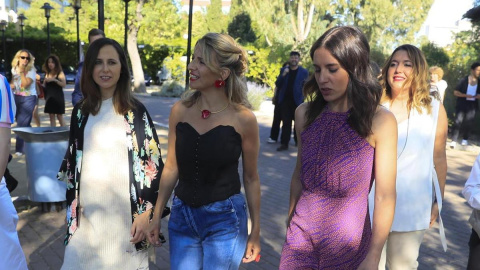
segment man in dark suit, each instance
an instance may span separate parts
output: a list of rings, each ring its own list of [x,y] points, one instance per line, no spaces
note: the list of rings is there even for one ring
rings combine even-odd
[[[304,98],[302,92],[303,86],[308,77],[308,72],[304,67],[299,66],[300,56],[299,52],[293,50],[290,54],[289,64],[282,68],[276,82],[276,86],[278,90],[278,106],[281,106],[282,117],[282,121],[281,146],[277,147],[277,151],[282,151],[287,150],[292,131],[292,122],[294,119],[295,110],[300,104],[304,102]],[[297,143],[297,138],[294,130],[294,134],[295,146]]]

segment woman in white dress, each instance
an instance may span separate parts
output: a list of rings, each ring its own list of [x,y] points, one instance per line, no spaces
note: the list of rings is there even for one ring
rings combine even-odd
[[[16,228],[18,220],[18,216],[13,204],[5,181],[4,174],[7,164],[10,148],[10,135],[11,137],[10,126],[14,121],[16,108],[12,91],[6,78],[0,75],[0,163],[0,255],[0,269],[19,270],[26,270],[27,268],[24,254],[19,242]]]
[[[395,49],[382,68],[382,77],[380,82],[384,91],[382,102],[395,116],[398,124],[397,169],[396,187],[397,197],[393,224],[382,253],[379,269],[385,269],[386,265],[390,270],[405,269],[417,269],[419,250],[426,230],[433,225],[439,216],[439,211],[443,197],[447,170],[446,154],[445,149],[447,134],[447,118],[445,110],[439,99],[434,96],[430,95],[430,86],[428,82],[428,65],[422,52],[413,45],[405,44]],[[370,210],[373,209],[373,200],[370,200]]]
[[[74,107],[71,119],[69,147],[57,178],[67,182],[67,231],[65,239],[66,248],[62,269],[148,269],[148,244],[143,233],[147,228],[156,200],[160,177],[163,167],[158,139],[153,123],[144,106],[132,96],[130,85],[130,75],[125,55],[120,45],[112,39],[102,38],[92,43],[87,52],[82,72],[81,86],[84,99]]]

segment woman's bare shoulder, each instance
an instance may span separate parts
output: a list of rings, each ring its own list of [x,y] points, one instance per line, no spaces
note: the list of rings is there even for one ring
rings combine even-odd
[[[378,106],[373,118],[372,125],[372,129],[373,133],[376,133],[376,131],[386,129],[388,130],[394,126],[396,131],[397,122],[395,117],[394,114],[387,109],[383,106]]]

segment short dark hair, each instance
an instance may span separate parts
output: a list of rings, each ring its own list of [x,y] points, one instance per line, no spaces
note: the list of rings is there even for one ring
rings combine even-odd
[[[100,35],[104,37],[105,38],[106,36],[103,30],[99,29],[91,29],[88,34],[88,39],[90,40],[91,37],[94,36]]]
[[[119,60],[121,65],[120,77],[116,85],[116,88],[113,97],[113,104],[117,113],[124,114],[128,112],[128,110],[135,108],[136,100],[131,93],[130,84],[130,73],[125,54],[120,44],[113,39],[105,38],[101,38],[92,43],[88,49],[85,57],[85,61],[83,66],[80,86],[84,97],[82,108],[82,113],[95,115],[99,112],[102,102],[101,90],[100,89],[93,79],[93,72],[96,61],[100,51],[104,46],[111,46],[115,49],[119,56]]]
[[[290,54],[290,56],[294,56],[295,55],[299,57],[300,57],[300,53],[297,51],[291,51]]]
[[[471,66],[471,70],[475,69],[480,66],[480,63],[478,62],[474,62]]]

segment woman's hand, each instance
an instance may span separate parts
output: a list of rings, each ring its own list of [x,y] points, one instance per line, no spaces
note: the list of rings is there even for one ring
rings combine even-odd
[[[246,250],[244,257],[242,261],[244,263],[249,263],[256,260],[258,263],[257,256],[258,258],[261,250],[260,243],[260,238],[259,233],[255,234],[251,233],[249,237]]]
[[[367,254],[366,258],[364,259],[357,269],[360,270],[378,270],[378,269],[380,258],[375,258],[374,256]]]
[[[147,232],[147,240],[152,244],[157,247],[161,246],[161,243],[159,238],[161,226],[161,222],[160,213],[156,211],[148,227]]]
[[[131,228],[131,234],[132,238],[129,242],[136,243],[140,242],[146,238],[148,229],[149,227],[149,222],[150,214],[151,210],[147,211],[145,211],[145,212],[136,217]]]

